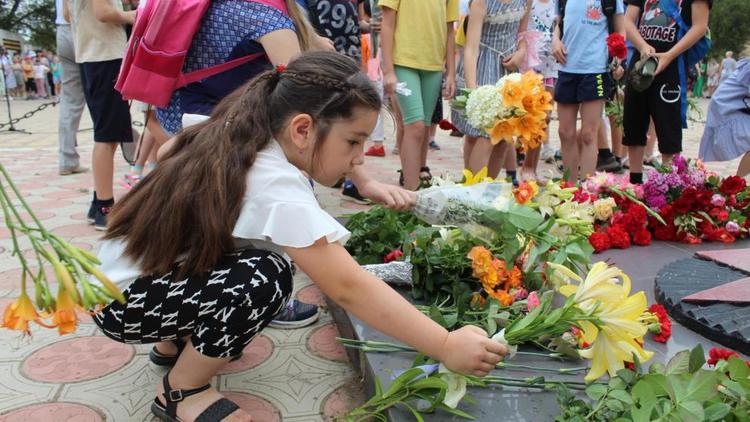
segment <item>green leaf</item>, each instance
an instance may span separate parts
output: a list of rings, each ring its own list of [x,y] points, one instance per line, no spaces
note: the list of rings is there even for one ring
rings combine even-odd
[[[587,396],[593,400],[598,401],[607,392],[607,388],[601,384],[593,384],[585,388],[585,392]]]
[[[729,414],[731,410],[731,406],[725,403],[715,403],[705,409],[705,419],[709,421],[718,421],[722,419]]]
[[[647,403],[655,403],[657,396],[651,383],[647,379],[642,379],[635,384],[632,389],[632,396],[635,400],[637,402],[643,405]]]
[[[687,401],[678,403],[677,409],[681,419],[684,422],[700,422],[704,421],[705,417],[704,410],[702,403],[697,401]]]
[[[383,396],[383,398],[387,398],[393,395],[403,388],[407,384],[416,377],[424,374],[424,371],[420,368],[411,368],[396,378],[386,391]]]
[[[691,350],[690,355],[688,372],[692,374],[696,372],[704,366],[705,362],[705,358],[704,351],[702,345],[699,343]]]
[[[608,395],[608,397],[619,400],[627,405],[632,405],[633,403],[633,399],[629,393],[623,390],[612,390]]]
[[[540,213],[526,206],[515,203],[513,203],[508,211],[508,221],[517,228],[527,231],[532,231],[544,221],[544,219]]]
[[[717,386],[718,382],[718,373],[715,371],[710,371],[702,370],[692,375],[688,384],[685,396],[684,396],[683,400],[688,401],[694,401],[703,402],[709,400],[718,394]]]
[[[465,412],[458,409],[454,409],[441,403],[438,407],[439,408],[447,412],[460,417],[471,420],[477,419],[473,416]]]
[[[623,380],[618,377],[615,377],[610,379],[608,384],[610,389],[617,390],[624,390],[627,386],[627,385]]]
[[[729,371],[731,378],[735,380],[744,380],[750,376],[750,370],[747,365],[744,361],[736,357],[730,357],[727,364],[727,368]]]
[[[625,410],[625,407],[621,401],[614,399],[607,399],[605,402],[605,406],[609,409],[616,412],[621,412]]]
[[[421,414],[415,409],[411,406],[407,404],[403,403],[412,414],[415,418],[417,422],[424,422],[424,420]]]
[[[669,375],[686,373],[689,369],[690,353],[688,350],[683,350],[674,355],[670,360],[667,365],[665,375]]]
[[[439,378],[434,376],[420,379],[409,384],[409,388],[413,390],[417,390],[430,388],[441,389],[447,389],[446,382]]]
[[[627,384],[632,384],[635,379],[635,375],[636,376],[634,372],[628,369],[622,369],[617,372],[617,376],[621,379]]]

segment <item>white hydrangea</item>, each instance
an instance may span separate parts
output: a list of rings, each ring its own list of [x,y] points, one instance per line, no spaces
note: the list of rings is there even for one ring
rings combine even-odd
[[[516,83],[517,83],[521,82],[522,78],[520,73],[512,73],[503,77],[496,83],[496,87],[501,91],[503,86],[506,81],[510,81]]]
[[[480,129],[487,129],[493,127],[499,112],[502,108],[502,97],[495,86],[486,85],[479,87],[472,91],[466,103],[466,114],[469,124],[474,127]]]

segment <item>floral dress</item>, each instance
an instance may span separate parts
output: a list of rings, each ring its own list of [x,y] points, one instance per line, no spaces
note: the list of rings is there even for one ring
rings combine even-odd
[[[501,62],[516,51],[516,41],[520,22],[526,12],[526,0],[512,0],[508,1],[486,0],[487,11],[482,28],[479,49],[477,68],[477,85],[493,85],[507,73]],[[469,136],[478,137],[486,137],[487,135],[484,131],[474,128],[469,124],[463,111],[453,109],[452,114],[452,122],[460,131]],[[456,83],[458,90],[466,87],[464,76],[464,60],[462,55],[458,61]]]

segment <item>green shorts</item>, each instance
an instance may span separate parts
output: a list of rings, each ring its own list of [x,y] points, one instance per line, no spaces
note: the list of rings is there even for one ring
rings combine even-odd
[[[428,71],[399,66],[394,66],[394,70],[399,82],[406,83],[406,88],[412,91],[410,96],[397,95],[398,100],[403,118],[404,126],[421,121],[427,126],[431,125],[432,116],[441,93],[441,88],[443,72],[439,71]]]

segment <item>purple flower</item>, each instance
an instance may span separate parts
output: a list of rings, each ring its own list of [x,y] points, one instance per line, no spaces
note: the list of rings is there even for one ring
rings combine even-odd
[[[686,160],[682,155],[679,154],[674,156],[672,162],[672,166],[675,167],[677,172],[680,173],[684,172],[687,168],[688,164]]]
[[[735,234],[739,233],[740,229],[740,227],[736,222],[732,221],[726,223],[725,227],[727,231],[731,234]]]

